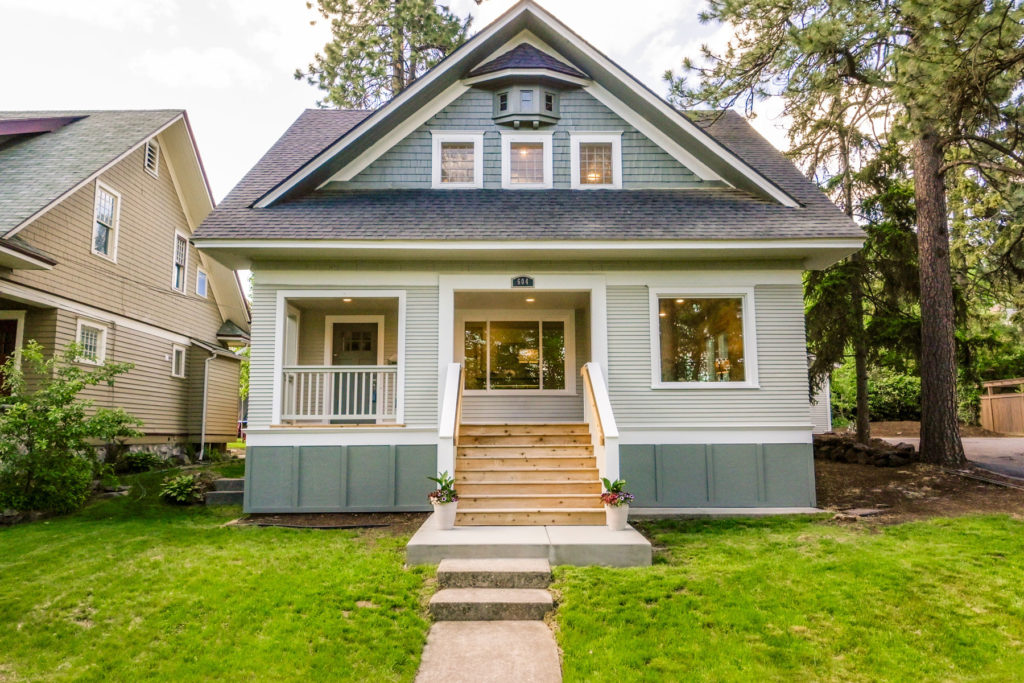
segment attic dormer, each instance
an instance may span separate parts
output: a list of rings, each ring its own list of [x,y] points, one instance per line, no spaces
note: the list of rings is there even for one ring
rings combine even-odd
[[[473,68],[467,75],[466,82],[476,87],[493,91],[493,120],[499,125],[509,125],[515,128],[525,127],[536,128],[557,123],[560,117],[559,101],[562,91],[578,88],[589,83],[589,78],[586,74],[527,43],[523,43],[485,63]]]

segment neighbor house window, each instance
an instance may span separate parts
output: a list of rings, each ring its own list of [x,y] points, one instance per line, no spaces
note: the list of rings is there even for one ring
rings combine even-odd
[[[76,342],[79,348],[78,362],[94,364],[100,364],[104,362],[105,358],[106,334],[106,327],[102,324],[80,319],[77,326]]]
[[[555,320],[545,318],[541,320],[466,320],[464,324],[464,354],[467,390],[512,391],[556,391],[573,390],[571,370],[567,375],[567,367],[571,367],[570,320],[566,318]]]
[[[433,138],[433,186],[437,188],[475,188],[482,187],[482,133],[463,134],[447,133],[434,133]]]
[[[572,188],[579,189],[620,188],[622,183],[621,176],[621,133],[571,134],[571,148],[572,152],[571,165]]]
[[[207,298],[208,294],[208,277],[206,272],[201,269],[197,269],[196,282],[196,295],[203,298]]]
[[[658,294],[652,303],[656,311],[656,343],[652,351],[656,351],[661,384],[720,385],[726,383],[748,386],[753,384],[753,365],[747,356],[754,357],[748,295]]]
[[[94,225],[92,245],[92,252],[113,260],[115,257],[120,205],[120,195],[107,186],[97,183],[94,211]]]
[[[171,373],[173,377],[184,378],[186,371],[186,351],[185,347],[179,346],[172,346],[172,364]]]
[[[187,271],[188,243],[187,237],[179,233],[175,235],[174,257],[173,270],[172,285],[175,290],[184,293]]]
[[[503,145],[502,166],[503,176],[503,187],[524,189],[539,188],[550,188],[552,184],[552,135],[548,133],[504,133],[502,137]]]
[[[148,140],[145,147],[144,164],[146,171],[155,177],[158,177],[159,169],[160,149],[159,144],[155,138]]]

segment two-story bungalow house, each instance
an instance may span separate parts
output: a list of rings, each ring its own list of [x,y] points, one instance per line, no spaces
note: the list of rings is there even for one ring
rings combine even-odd
[[[237,435],[239,357],[228,347],[248,342],[249,310],[235,273],[191,244],[192,232],[215,206],[185,113],[179,110],[143,111],[0,112],[0,360],[5,360],[29,340],[36,340],[50,354],[75,341],[82,347],[81,364],[96,364],[107,360],[133,363],[135,368],[110,387],[94,387],[85,394],[99,405],[123,408],[143,421],[145,436],[130,443],[169,452],[204,443],[224,443]]]
[[[462,496],[458,524],[600,524],[599,476],[626,478],[640,508],[812,506],[815,500],[801,273],[828,265],[858,249],[863,235],[807,178],[735,113],[680,113],[531,0],[523,0],[377,111],[306,111],[200,227],[195,242],[203,252],[255,274],[246,502],[247,511],[424,510],[430,474],[453,470]]]

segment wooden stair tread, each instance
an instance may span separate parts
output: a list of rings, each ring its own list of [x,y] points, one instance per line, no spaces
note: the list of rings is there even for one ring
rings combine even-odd
[[[578,498],[582,497],[589,498],[595,497],[595,494],[589,493],[525,493],[521,494],[467,494],[459,498],[520,498],[524,499],[533,498]]]

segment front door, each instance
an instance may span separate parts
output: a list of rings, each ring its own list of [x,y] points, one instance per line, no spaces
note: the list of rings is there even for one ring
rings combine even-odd
[[[379,339],[377,322],[339,322],[332,325],[331,354],[331,366],[344,366],[377,365],[379,360],[378,351]],[[377,388],[373,376],[352,372],[341,372],[334,375],[334,389],[333,408],[336,415],[370,415],[376,413]],[[358,418],[354,420],[331,420],[335,424],[366,421]]]
[[[0,321],[0,365],[4,364],[17,350],[16,344],[17,340],[18,320],[5,319]],[[7,391],[2,385],[2,377],[0,377],[0,395],[7,395]]]

